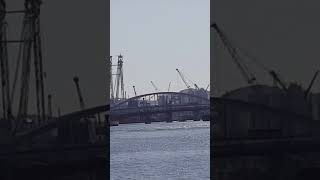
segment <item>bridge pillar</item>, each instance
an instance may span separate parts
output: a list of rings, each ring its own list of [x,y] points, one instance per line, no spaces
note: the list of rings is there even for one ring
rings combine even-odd
[[[200,112],[202,111],[193,111],[193,121],[200,121],[202,113]]]
[[[168,112],[167,114],[166,112],[165,121],[168,122],[172,122],[173,120],[173,113],[172,112]]]
[[[58,128],[58,141],[63,144],[68,143],[66,144],[87,143],[90,141],[89,128],[88,129],[89,124],[88,119],[84,118],[80,119],[73,119],[63,120],[65,121],[60,120]]]

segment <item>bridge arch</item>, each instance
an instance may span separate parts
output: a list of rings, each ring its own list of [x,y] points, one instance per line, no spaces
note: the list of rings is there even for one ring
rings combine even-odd
[[[180,104],[194,103],[203,104],[210,104],[210,100],[209,99],[204,97],[191,94],[176,92],[158,92],[154,93],[150,93],[137,96],[133,97],[117,103],[111,105],[111,111],[115,109],[127,108],[130,104],[134,102],[137,103],[144,101],[148,103],[148,102],[159,103],[165,103],[170,104],[173,102]]]

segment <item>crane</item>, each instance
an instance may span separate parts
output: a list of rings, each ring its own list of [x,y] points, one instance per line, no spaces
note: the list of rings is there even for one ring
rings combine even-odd
[[[159,92],[159,90],[155,84],[154,85],[153,81],[151,81],[152,86],[154,87],[156,92]]]
[[[194,83],[195,88],[198,90],[200,89],[196,83]]]
[[[210,85],[210,83],[209,83],[206,88],[206,92],[207,91]]]
[[[50,94],[48,94],[48,114],[49,118],[52,118],[52,95]]]
[[[81,110],[85,109],[85,105],[82,94],[80,88],[79,83],[79,79],[76,75],[73,79],[74,82],[76,86],[78,96],[80,104],[80,106]]]
[[[270,70],[269,73],[272,77],[276,83],[277,83],[281,86],[283,90],[287,91],[288,89],[285,83],[283,83],[285,82],[281,80],[279,76],[274,70]]]
[[[317,71],[316,72],[313,77],[306,91],[305,92],[304,97],[307,98],[313,85],[316,78],[318,76],[319,70]]]
[[[225,35],[221,30],[216,23],[212,24],[211,27],[215,29],[220,38],[223,42],[224,44],[227,48],[232,57],[235,61],[237,65],[241,71],[246,80],[247,80],[248,84],[253,84],[256,80],[255,76],[251,73],[250,73],[248,69],[244,64],[243,66],[240,62],[241,59],[236,49],[232,46],[230,42]],[[274,82],[279,84],[283,90],[287,91],[287,87],[284,81],[280,79],[280,76],[273,70],[267,69],[267,68],[263,66],[264,70],[266,70],[272,78],[274,81]],[[248,53],[245,54],[245,55],[250,58],[255,60],[256,64],[257,63],[256,59],[248,55]],[[257,64],[257,65],[262,66],[261,64]]]
[[[249,71],[248,67],[247,67],[243,64],[241,64],[241,58],[236,49],[236,48],[233,47],[230,41],[225,34],[218,26],[215,22],[211,26],[216,32],[229,52],[233,59],[236,64],[240,70],[244,78],[248,84],[252,84],[256,81],[256,77]]]
[[[170,91],[171,83],[172,82],[169,82],[168,91],[169,92]]]
[[[134,85],[133,88],[135,96],[137,96],[136,90]]]
[[[185,79],[185,78],[181,72],[179,71],[180,70],[176,68],[176,70],[184,83],[188,89],[192,88],[190,86]]]

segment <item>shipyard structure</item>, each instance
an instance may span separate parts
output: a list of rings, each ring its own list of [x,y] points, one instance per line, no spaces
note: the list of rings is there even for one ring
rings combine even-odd
[[[320,141],[319,94],[311,91],[313,85],[320,71],[316,71],[307,88],[302,88],[302,86],[296,83],[286,83],[276,71],[264,68],[273,80],[273,85],[257,84],[256,77],[244,63],[243,56],[240,56],[239,50],[232,43],[221,27],[215,23],[210,26],[217,37],[231,56],[238,67],[247,85],[243,87],[227,92],[220,96],[211,96],[211,135],[211,167],[212,177],[217,180],[252,180],[257,179],[264,180],[277,179],[281,180],[290,179],[315,179],[311,177],[319,177],[320,163]]]
[[[65,114],[54,114],[52,108],[52,94],[45,91],[45,74],[43,68],[44,61],[42,51],[40,20],[42,0],[26,0],[21,3],[23,9],[6,10],[6,1],[0,0],[0,37],[1,41],[0,50],[1,106],[0,129],[0,180],[31,179],[35,180],[46,179],[91,180],[107,179],[108,173],[109,127],[108,122],[110,109],[108,105],[87,108],[81,92],[79,78],[75,76],[74,81],[79,99],[79,103],[80,107],[78,111]],[[17,37],[7,37],[8,25],[17,24],[16,22],[7,22],[7,16],[9,14],[13,16],[22,16],[21,36]],[[12,58],[9,53],[15,51],[10,51],[15,45],[18,50],[16,58]],[[35,109],[30,103],[34,102]]]
[[[195,82],[190,82],[194,85],[194,89],[190,86],[188,81],[184,74],[179,69],[175,69],[181,78],[182,82],[186,85],[186,89],[176,92],[170,91],[171,82],[169,82],[168,88],[165,92],[160,90],[153,81],[150,81],[152,86],[154,87],[154,91],[146,94],[138,94],[135,86],[132,86],[134,97],[129,97],[126,90],[124,88],[124,73],[123,69],[124,61],[123,56],[119,54],[116,64],[112,64],[112,55],[110,58],[110,65],[115,71],[110,70],[111,83],[110,84],[110,100],[111,104],[109,124],[113,126],[118,126],[119,124],[136,123],[144,123],[149,124],[153,122],[161,122],[184,121],[191,120],[198,121],[202,120],[205,121],[209,121],[210,106],[208,85],[206,89],[200,88]]]

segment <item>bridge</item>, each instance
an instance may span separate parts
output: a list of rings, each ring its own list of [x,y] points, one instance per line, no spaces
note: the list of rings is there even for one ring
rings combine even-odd
[[[120,123],[124,123],[160,121],[167,121],[193,119],[197,120],[204,119],[206,115],[209,118],[210,104],[209,99],[204,97],[191,94],[182,93],[178,92],[159,92],[155,93],[144,94],[137,96],[115,103],[111,105],[111,110],[110,114],[111,120],[119,121]]]
[[[96,175],[103,172],[103,168],[106,168],[106,163],[108,158],[109,146],[108,140],[109,128],[109,116],[123,119],[133,117],[158,118],[164,116],[166,120],[169,114],[171,119],[174,114],[180,117],[187,116],[187,119],[193,119],[197,115],[208,115],[210,110],[210,103],[209,99],[189,94],[173,92],[161,92],[159,93],[153,93],[142,95],[125,100],[111,105],[104,105],[93,107],[63,115],[59,117],[48,118],[47,121],[34,121],[30,124],[26,123],[22,123],[19,130],[11,140],[9,144],[1,146],[0,156],[1,162],[9,162],[15,166],[13,167],[5,163],[0,165],[4,169],[12,170],[17,170],[26,174],[34,174],[38,172],[39,177],[56,176],[61,176],[72,173],[72,171],[64,172],[65,168],[77,171],[91,171]],[[58,169],[63,166],[64,168]]]
[[[107,178],[107,174],[109,145],[108,139],[109,135],[109,127],[108,122],[110,105],[103,105],[67,114],[60,117],[49,119],[45,122],[40,121],[42,123],[36,124],[39,121],[34,121],[33,125],[24,126],[7,144],[1,144],[0,159],[0,166],[5,173],[0,174],[1,180],[10,175],[10,172],[18,171],[22,177],[31,177],[41,179],[54,178],[58,179],[65,176],[70,176],[85,173],[97,179],[103,179]]]

